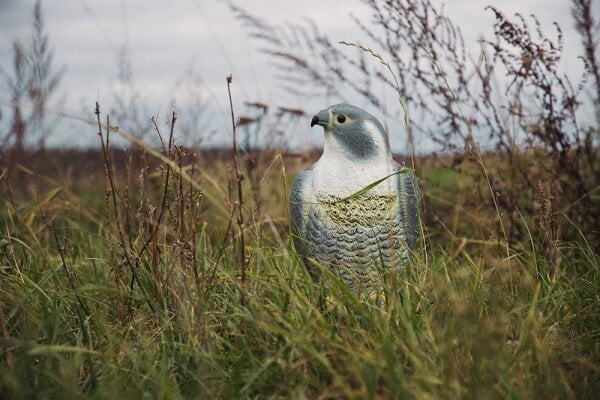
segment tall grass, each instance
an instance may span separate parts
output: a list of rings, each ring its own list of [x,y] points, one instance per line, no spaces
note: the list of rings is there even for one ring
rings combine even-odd
[[[593,398],[600,390],[600,317],[599,313],[600,259],[581,233],[579,241],[553,243],[557,258],[548,258],[543,233],[535,220],[524,215],[518,222],[527,233],[527,240],[509,245],[494,235],[497,210],[467,206],[459,197],[469,195],[455,187],[479,190],[467,171],[461,175],[444,166],[447,160],[419,159],[426,200],[425,221],[428,252],[418,247],[403,273],[382,276],[383,303],[358,301],[335,276],[324,271],[324,285],[315,285],[292,249],[287,232],[286,191],[295,172],[309,161],[274,153],[255,169],[261,174],[255,193],[245,199],[246,281],[242,289],[240,237],[236,223],[236,181],[230,157],[192,151],[176,145],[174,120],[168,121],[169,137],[164,138],[157,120],[154,127],[165,147],[158,152],[139,142],[139,148],[122,153],[110,149],[111,122],[98,123],[103,151],[92,153],[97,168],[77,172],[67,180],[63,166],[54,169],[40,158],[38,166],[3,175],[0,245],[0,392],[3,398],[429,398]],[[493,168],[495,156],[488,156],[487,167]],[[570,223],[559,215],[558,224]],[[46,155],[57,162],[58,153]]]
[[[288,234],[287,192],[294,174],[314,160],[314,152],[301,155],[270,151],[240,153],[235,151],[188,149],[178,144],[175,112],[167,123],[152,119],[158,149],[113,126],[96,107],[99,150],[30,154],[23,148],[0,171],[0,398],[483,398],[597,398],[600,391],[600,259],[596,242],[598,222],[589,216],[597,214],[598,150],[591,127],[584,144],[568,130],[567,122],[575,121],[576,94],[555,69],[563,43],[532,37],[523,17],[510,20],[494,8],[497,46],[493,54],[514,76],[517,95],[526,87],[536,89],[534,100],[551,99],[533,110],[559,110],[546,119],[557,124],[519,124],[518,132],[539,138],[522,151],[490,93],[480,101],[468,84],[472,78],[489,90],[493,81],[493,62],[484,57],[470,76],[465,69],[467,57],[457,28],[426,0],[396,2],[368,1],[388,40],[372,37],[391,57],[398,79],[374,76],[399,92],[407,129],[420,128],[408,118],[406,104],[416,105],[436,121],[437,139],[451,145],[459,132],[466,151],[458,161],[448,156],[410,157],[420,176],[424,194],[422,239],[402,273],[381,276],[381,301],[360,300],[325,268],[322,283],[313,282],[295,253]],[[269,44],[271,54],[289,61],[318,84],[344,83],[378,107],[380,99],[367,87],[353,86],[338,63],[360,69],[367,78],[373,74],[361,60],[364,50],[384,61],[376,52],[358,45],[361,62],[353,62],[317,32],[296,27],[289,41],[249,14],[233,8]],[[500,145],[496,153],[480,153],[472,136],[473,116],[463,114],[473,103],[480,123]],[[328,57],[311,57],[325,65],[305,63],[295,54],[297,42],[309,42],[312,53],[325,49]],[[116,133],[132,142],[127,151],[116,151],[110,141]],[[414,56],[401,60],[397,47],[406,40]],[[545,83],[546,78],[569,96],[540,96],[554,87]],[[588,32],[594,23],[581,11],[579,29]],[[433,97],[443,112],[429,109],[422,96]],[[514,121],[523,121],[521,107],[507,108]],[[562,145],[559,150],[544,141],[552,132]],[[448,58],[451,75],[441,70],[438,60]],[[554,52],[530,52],[548,45]],[[300,116],[302,110],[279,109]],[[252,102],[266,113],[267,106]]]

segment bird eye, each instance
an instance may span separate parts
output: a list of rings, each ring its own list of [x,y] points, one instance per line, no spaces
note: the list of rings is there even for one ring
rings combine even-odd
[[[338,115],[337,117],[337,121],[340,123],[344,123],[346,120],[346,116],[344,115]]]

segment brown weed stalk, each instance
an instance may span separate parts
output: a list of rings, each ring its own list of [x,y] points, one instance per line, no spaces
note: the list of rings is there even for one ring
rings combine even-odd
[[[244,285],[246,281],[246,272],[248,265],[248,260],[246,255],[244,231],[243,196],[242,183],[244,176],[240,170],[237,152],[236,129],[235,119],[232,101],[231,91],[232,75],[226,77],[232,125],[232,154],[234,162],[236,182],[237,184],[237,203],[238,215],[237,220],[239,231],[241,265],[240,263],[241,281]]]

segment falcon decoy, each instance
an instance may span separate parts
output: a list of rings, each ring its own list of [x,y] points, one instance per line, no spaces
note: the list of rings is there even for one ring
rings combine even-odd
[[[317,125],[324,128],[324,148],[321,157],[315,164],[299,173],[293,184],[290,201],[291,226],[294,244],[312,276],[317,278],[319,269],[314,264],[333,269],[350,289],[369,293],[376,277],[384,271],[394,268],[399,271],[406,262],[419,234],[419,209],[421,196],[417,180],[412,171],[399,165],[393,160],[387,135],[381,123],[369,113],[355,106],[347,104],[337,104],[319,112],[312,118],[311,127]]]

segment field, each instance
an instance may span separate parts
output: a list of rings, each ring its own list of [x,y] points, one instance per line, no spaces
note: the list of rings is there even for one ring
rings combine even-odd
[[[194,151],[174,146],[154,155],[149,148],[121,152],[83,151],[54,151],[23,155],[15,168],[2,170],[0,199],[0,398],[305,398],[595,398],[600,391],[600,258],[579,227],[562,214],[524,215],[512,222],[524,233],[519,241],[508,239],[506,217],[489,203],[489,187],[478,178],[483,167],[493,171],[494,155],[485,156],[485,166],[464,159],[458,168],[451,157],[418,157],[415,164],[424,190],[423,233],[410,262],[401,273],[382,277],[382,302],[357,299],[330,273],[320,285],[312,281],[294,252],[288,233],[287,193],[295,174],[318,157],[318,152],[295,154],[266,151],[240,155],[244,247],[240,248],[240,217],[234,163],[230,150]],[[573,239],[547,240],[544,221],[549,219]]]

